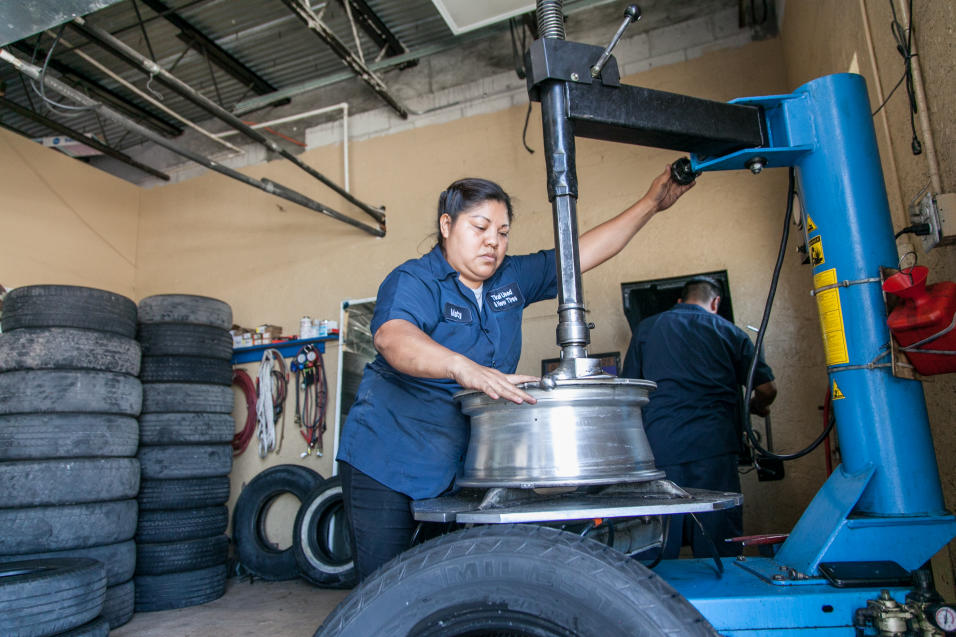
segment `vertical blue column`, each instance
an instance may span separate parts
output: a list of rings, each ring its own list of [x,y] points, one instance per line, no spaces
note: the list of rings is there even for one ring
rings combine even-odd
[[[790,126],[808,126],[813,130],[794,132],[813,141],[813,149],[797,159],[799,190],[806,214],[811,222],[809,234],[815,288],[845,281],[855,282],[873,278],[878,282],[853,284],[816,294],[823,328],[830,385],[844,467],[850,473],[858,473],[871,463],[877,469],[853,513],[880,516],[938,515],[945,512],[921,383],[894,377],[888,367],[859,368],[872,362],[889,363],[889,354],[880,359],[890,340],[879,280],[879,266],[898,263],[884,181],[864,80],[856,74],[839,74],[813,80],[797,90],[789,108],[806,110],[805,117],[791,118]]]

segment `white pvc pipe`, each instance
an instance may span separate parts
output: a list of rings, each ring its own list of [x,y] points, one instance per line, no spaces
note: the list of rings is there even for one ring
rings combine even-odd
[[[348,104],[344,102],[340,104],[343,108],[343,154],[344,176],[344,188],[346,192],[350,192],[349,181],[349,158],[348,154],[349,146],[348,119]]]
[[[343,102],[337,104],[305,112],[251,125],[251,128],[257,129],[290,122],[325,113],[337,110],[343,110],[343,153],[344,175],[344,190],[350,193],[349,178],[349,165],[348,148],[349,144],[348,127],[348,102]],[[237,130],[231,130],[216,134],[216,137],[224,137],[239,133]]]

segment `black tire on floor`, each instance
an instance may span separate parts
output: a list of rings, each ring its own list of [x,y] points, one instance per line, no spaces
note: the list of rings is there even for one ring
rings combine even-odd
[[[0,564],[25,560],[77,558],[85,558],[98,560],[106,566],[107,587],[111,587],[131,579],[134,574],[136,558],[136,546],[134,541],[128,540],[123,542],[86,548],[59,551],[39,552],[29,554],[10,556],[4,555],[0,557]]]
[[[140,417],[140,444],[145,446],[156,445],[211,444],[231,444],[235,431],[235,423],[231,414],[194,412],[190,413],[166,413],[144,414]]]
[[[116,501],[69,505],[7,509],[0,509],[0,554],[13,555],[91,547],[118,543],[131,539],[136,532],[137,518],[137,505],[134,499]]]
[[[147,612],[182,608],[207,603],[224,595],[227,570],[224,564],[201,569],[160,575],[135,576],[135,612]]]
[[[133,615],[135,602],[134,591],[135,586],[132,578],[124,582],[106,588],[106,596],[103,607],[102,616],[107,620],[110,629],[114,629],[129,622]]]
[[[287,493],[292,494],[302,502],[323,478],[309,468],[297,465],[278,465],[265,470],[254,478],[240,493],[233,512],[233,538],[236,544],[239,562],[251,572],[264,579],[274,581],[292,579],[299,575],[294,553],[291,546],[281,551],[271,546],[266,535],[265,523],[269,508],[276,499]]]
[[[0,635],[16,635],[21,637],[44,636],[66,631],[85,624],[100,615],[106,591],[106,578],[104,565],[94,560],[79,558],[67,558],[58,560],[37,560],[13,562],[0,566]]]
[[[126,297],[103,290],[76,286],[54,285],[36,285],[16,288],[8,293],[4,301],[3,315],[0,324],[4,333],[23,328],[50,327],[73,327],[114,333],[131,338],[135,337],[137,317],[136,303]]]
[[[212,326],[228,330],[232,325],[232,311],[229,305],[223,301],[208,297],[194,295],[176,294],[162,294],[144,298],[139,302],[138,315],[139,323],[182,323]]]
[[[138,543],[137,548],[136,575],[155,575],[200,569],[226,563],[228,548],[228,537],[223,534],[212,537],[165,543]]]
[[[177,445],[141,447],[138,454],[143,477],[149,479],[168,479],[210,477],[228,475],[232,465],[232,448],[228,443],[218,445]]]
[[[0,373],[0,414],[57,413],[103,413],[135,416],[139,414],[142,401],[142,391],[140,381],[136,378],[128,375],[101,371],[36,370],[32,371],[11,371]]]
[[[194,478],[167,480],[142,479],[138,499],[140,511],[170,510],[207,507],[223,504],[228,501],[230,492],[230,481],[228,475],[206,478]]]
[[[101,414],[16,414],[0,416],[0,461],[49,458],[98,457],[130,457],[136,455],[139,439],[139,426],[135,417]]]
[[[309,582],[325,588],[352,588],[356,582],[356,573],[349,538],[349,528],[344,509],[341,481],[337,475],[322,482],[303,500],[295,520],[293,536],[293,549],[300,575]]]
[[[191,356],[144,356],[142,360],[140,378],[145,383],[196,383],[231,386],[232,382],[232,366],[229,360]]]
[[[110,626],[108,621],[105,617],[101,616],[83,625],[68,631],[56,634],[54,637],[107,637],[110,630]]]
[[[228,522],[228,513],[225,505],[192,509],[151,511],[144,511],[140,513],[136,534],[136,543],[156,543],[175,542],[218,535],[225,532]]]
[[[135,498],[139,490],[140,474],[139,462],[133,458],[75,458],[68,459],[9,461],[0,463],[0,508],[26,507],[77,504]]]
[[[524,525],[490,525],[450,534],[420,545],[384,565],[338,606],[317,631],[315,636],[360,635],[364,637],[495,634],[499,631],[540,636],[597,635],[608,637],[713,636],[717,634],[698,611],[657,575],[626,555],[589,539],[547,527]]]
[[[143,398],[142,413],[191,412],[232,413],[234,401],[234,396],[231,388],[218,385],[185,383],[148,383],[143,386],[142,394]]]
[[[111,333],[71,328],[23,328],[3,335],[0,339],[0,371],[23,370],[64,369],[109,371],[135,376],[139,373],[140,361],[140,345],[133,339]]]
[[[233,343],[231,334],[226,330],[218,327],[172,323],[160,323],[150,324],[144,323],[139,326],[138,337],[144,356],[194,356],[230,360],[232,356]]]

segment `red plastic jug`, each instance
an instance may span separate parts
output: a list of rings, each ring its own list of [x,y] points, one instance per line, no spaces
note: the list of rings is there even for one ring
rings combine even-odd
[[[888,317],[888,326],[918,373],[928,376],[956,371],[956,283],[947,281],[927,286],[928,267],[916,266],[911,269],[901,271],[887,278],[883,284],[884,291],[904,299],[903,303],[895,308]]]

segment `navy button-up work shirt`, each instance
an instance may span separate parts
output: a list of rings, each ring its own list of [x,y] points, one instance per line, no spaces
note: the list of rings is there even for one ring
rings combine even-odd
[[[753,343],[744,331],[722,317],[708,312],[698,305],[685,303],[643,320],[632,338],[622,370],[622,377],[649,379],[659,384],[643,411],[644,424],[657,466],[669,466],[739,451],[735,425],[740,417],[738,406],[739,386],[744,385],[754,350]],[[756,368],[754,386],[774,380],[771,369],[761,358]]]
[[[509,374],[516,370],[521,350],[521,326],[523,309],[530,303],[557,296],[555,250],[520,256],[506,256],[497,271],[484,282],[480,310],[473,291],[460,283],[458,274],[447,262],[438,246],[420,259],[410,260],[393,270],[380,286],[371,326],[373,335],[387,320],[402,319],[410,322],[440,344],[484,366]],[[354,402],[342,431],[338,458],[390,488],[416,499],[434,497],[446,489],[455,477],[468,442],[468,422],[451,396],[462,388],[451,379],[429,379],[410,376],[397,371],[380,354],[366,368]]]

